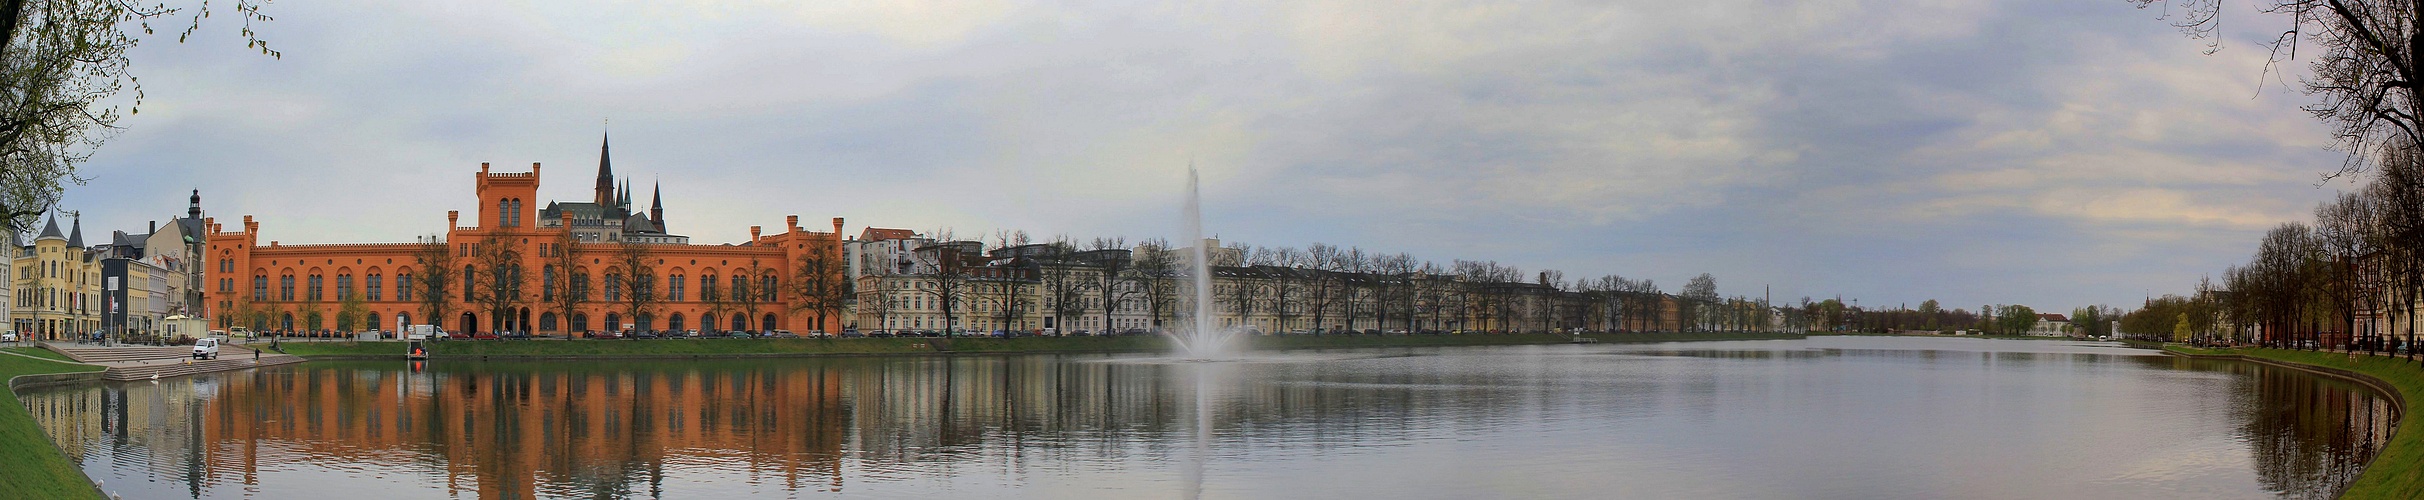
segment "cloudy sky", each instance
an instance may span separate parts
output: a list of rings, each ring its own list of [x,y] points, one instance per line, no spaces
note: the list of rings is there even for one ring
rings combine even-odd
[[[610,119],[616,171],[644,188],[662,182],[670,228],[707,244],[745,239],[748,226],[846,216],[851,234],[869,225],[978,234],[1008,227],[1040,235],[1175,237],[1187,164],[1202,169],[1207,229],[1226,240],[1276,246],[1328,242],[1439,260],[1487,259],[1524,268],[1655,279],[1670,291],[1698,272],[1713,273],[1725,294],[1859,298],[1864,307],[1943,299],[1949,307],[2012,303],[2065,311],[2082,304],[2134,305],[2147,293],[2177,292],[2247,256],[2266,227],[2306,217],[2314,204],[2348,185],[2318,178],[2339,163],[2322,127],[2300,112],[2295,76],[2264,78],[2262,41],[2280,20],[2238,10],[2217,54],[2122,0],[2001,1],[1221,2],[1188,3],[915,1],[516,2],[438,0],[418,2],[278,2],[261,30],[285,55],[277,60],[246,51],[221,15],[189,44],[156,38],[134,54],[148,100],[84,170],[91,181],[68,196],[97,234],[183,213],[186,189],[201,189],[208,212],[224,221],[255,214],[267,240],[300,243],[403,241],[445,229],[445,209],[472,210],[471,178],[482,161],[513,172],[544,163],[542,198],[588,200],[601,135]]]

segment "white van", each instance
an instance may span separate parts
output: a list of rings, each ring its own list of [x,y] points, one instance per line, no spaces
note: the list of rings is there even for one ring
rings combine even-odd
[[[192,352],[192,357],[196,359],[215,359],[219,356],[220,344],[220,339],[212,338],[204,338],[196,340]]]

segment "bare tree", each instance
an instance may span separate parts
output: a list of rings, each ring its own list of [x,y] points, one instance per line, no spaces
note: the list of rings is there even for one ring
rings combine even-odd
[[[2265,69],[2266,73],[2295,58],[2302,43],[2321,49],[2321,55],[2308,63],[2312,73],[2301,79],[2305,91],[2319,100],[2303,109],[2335,129],[2335,148],[2348,154],[2340,168],[2326,177],[2356,173],[2376,165],[2383,155],[2397,149],[2424,150],[2424,128],[2419,128],[2420,105],[2424,98],[2424,26],[2417,3],[2403,0],[2258,0],[2258,11],[2288,16],[2291,25],[2267,44],[2270,54]],[[2188,0],[2175,2],[2183,14],[2173,24],[2192,37],[2212,40],[2208,53],[2219,49],[2223,0]],[[2143,9],[2158,0],[2128,0]]]
[[[1072,319],[1083,316],[1088,309],[1087,300],[1099,281],[1087,279],[1079,265],[1070,258],[1070,254],[1075,251],[1075,244],[1064,236],[1053,241],[1048,256],[1038,261],[1037,270],[1040,288],[1045,296],[1045,310],[1050,314],[1051,322],[1049,326],[1064,334],[1072,328]]]
[[[837,317],[854,296],[853,285],[845,275],[848,268],[846,259],[842,254],[838,241],[814,241],[796,260],[789,289],[790,295],[796,300],[791,309],[795,312],[807,311],[815,315],[815,324],[821,329],[829,317]]]
[[[421,307],[421,312],[427,324],[444,325],[453,304],[453,296],[448,292],[450,283],[455,280],[456,272],[453,267],[455,252],[468,254],[468,250],[457,250],[436,235],[431,235],[412,252],[415,271],[412,275],[415,299]]]
[[[1180,262],[1175,251],[1166,240],[1152,239],[1138,244],[1133,250],[1131,267],[1132,281],[1140,285],[1139,295],[1148,314],[1153,330],[1158,331],[1164,326],[1165,320],[1173,314],[1179,293],[1178,284]]]
[[[559,243],[551,244],[543,251],[542,296],[557,316],[557,326],[568,339],[574,338],[570,319],[578,313],[580,306],[588,300],[588,279],[579,255],[588,246],[577,238],[567,236]]]
[[[509,233],[492,234],[471,246],[471,264],[467,281],[476,285],[466,290],[468,302],[480,305],[488,317],[491,331],[507,330],[509,318],[514,318],[528,298],[524,295],[526,276],[522,269],[523,253],[520,235]]]
[[[609,275],[606,286],[614,289],[614,296],[608,298],[620,307],[624,321],[629,321],[638,329],[652,329],[654,324],[643,324],[643,319],[653,319],[651,315],[661,306],[656,289],[656,257],[647,244],[625,240],[615,244],[616,269],[619,273]],[[606,325],[609,331],[621,330],[621,325]]]

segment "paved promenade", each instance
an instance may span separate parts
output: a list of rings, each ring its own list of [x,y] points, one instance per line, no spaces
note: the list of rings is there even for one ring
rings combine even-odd
[[[192,360],[190,346],[155,347],[151,346],[104,346],[58,342],[49,342],[43,346],[80,362],[106,367],[103,379],[117,381],[145,380],[304,362],[303,358],[284,354],[260,352],[238,345],[222,346],[219,358],[212,360]]]

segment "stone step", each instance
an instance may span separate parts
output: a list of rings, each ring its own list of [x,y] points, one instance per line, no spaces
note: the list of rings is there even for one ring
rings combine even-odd
[[[80,362],[91,363],[184,358],[191,356],[191,348],[184,346],[162,347],[90,347],[82,348],[53,346],[55,350]]]
[[[156,375],[160,378],[171,378],[203,373],[237,370],[249,368],[273,366],[303,362],[303,358],[285,355],[265,355],[257,361],[248,355],[240,358],[224,357],[214,360],[202,360],[189,362],[110,366],[103,376],[104,380],[123,381],[147,380]]]

